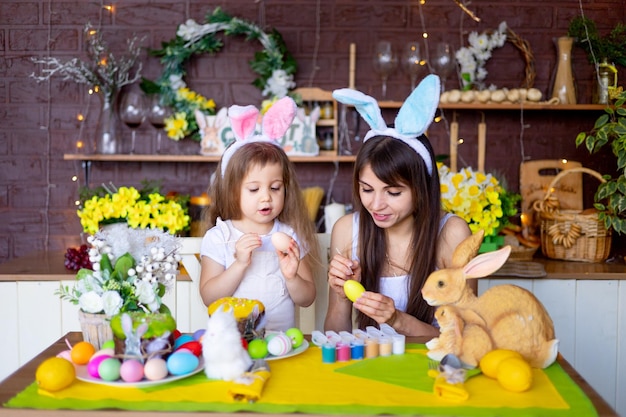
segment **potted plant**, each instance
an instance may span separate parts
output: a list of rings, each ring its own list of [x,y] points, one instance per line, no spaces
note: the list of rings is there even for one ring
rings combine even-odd
[[[603,114],[599,116],[590,132],[581,132],[576,136],[576,146],[584,145],[591,154],[596,153],[606,145],[610,145],[613,153],[617,159],[617,171],[618,175],[615,179],[610,175],[602,175],[606,182],[600,184],[594,196],[594,206],[598,211],[598,217],[607,229],[612,229],[619,234],[626,234],[626,178],[625,174],[626,162],[626,92],[621,92],[611,107],[606,107]]]
[[[577,44],[587,53],[589,62],[595,65],[605,59],[609,62],[626,67],[626,25],[622,23],[618,23],[611,31],[610,33],[604,36],[600,36],[597,29],[594,21],[586,17],[576,16],[570,23],[568,30],[568,36],[575,38]]]

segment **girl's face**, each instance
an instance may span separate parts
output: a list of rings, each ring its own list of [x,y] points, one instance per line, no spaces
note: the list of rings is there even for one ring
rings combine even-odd
[[[250,166],[246,175],[243,180],[240,195],[240,204],[242,212],[242,223],[248,226],[247,231],[254,231],[260,233],[267,233],[271,228],[274,220],[283,210],[285,198],[285,192],[283,180],[283,172],[282,167],[277,163],[272,164],[268,164],[263,167],[257,164]],[[269,225],[268,231],[263,227],[259,230],[258,225]]]
[[[388,228],[400,225],[406,222],[412,221],[413,203],[411,191],[408,186],[404,185],[396,186],[391,186],[381,181],[373,172],[370,165],[366,165],[361,171],[359,177],[359,196],[363,206],[370,214],[375,224],[381,228]]]

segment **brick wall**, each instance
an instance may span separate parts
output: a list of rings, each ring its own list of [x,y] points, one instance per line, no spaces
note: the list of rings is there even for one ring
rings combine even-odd
[[[122,49],[126,39],[134,33],[146,36],[145,47],[158,48],[161,42],[173,38],[178,25],[190,17],[200,22],[208,11],[219,5],[231,15],[279,29],[300,67],[296,77],[298,86],[317,86],[327,89],[348,86],[348,46],[354,42],[357,46],[356,88],[379,98],[380,81],[372,69],[370,56],[376,40],[391,40],[397,49],[410,40],[419,40],[422,30],[421,7],[430,45],[445,39],[456,47],[466,44],[467,32],[494,29],[503,19],[522,38],[529,41],[534,53],[536,74],[535,86],[548,95],[555,64],[554,37],[565,35],[570,19],[579,13],[579,2],[574,0],[545,2],[508,0],[474,1],[469,7],[482,19],[479,24],[469,18],[450,0],[429,0],[419,7],[416,1],[382,1],[342,0],[332,1],[276,0],[255,2],[251,0],[197,1],[133,0],[115,1],[115,13],[104,10],[100,1],[2,0],[0,7],[0,255],[0,262],[37,250],[62,250],[80,241],[80,227],[74,208],[78,185],[84,181],[82,163],[63,160],[63,153],[72,153],[79,138],[90,139],[98,114],[98,100],[87,95],[85,87],[56,78],[38,85],[29,74],[41,70],[30,61],[31,56],[57,56],[63,59],[84,55],[82,31],[85,22],[100,23],[112,50]],[[575,134],[590,127],[598,114],[591,112],[526,112],[508,111],[485,111],[488,130],[487,170],[502,172],[516,190],[521,159],[566,158],[584,161],[585,165],[607,172],[614,164],[609,155],[591,158],[573,145]],[[195,90],[215,99],[219,106],[260,103],[261,93],[249,83],[255,78],[247,62],[260,45],[230,36],[217,56],[202,56],[190,61],[188,83]],[[120,185],[138,185],[143,178],[162,179],[165,190],[194,194],[204,191],[215,164],[159,163],[95,163],[91,170],[91,184],[110,182]],[[488,65],[488,81],[502,87],[520,87],[525,64],[518,50],[509,43],[497,50]],[[624,18],[624,0],[582,1],[586,15],[594,19],[603,34]],[[460,148],[460,166],[476,164],[475,126],[482,114],[472,111],[456,113],[467,144]],[[592,69],[581,49],[574,49],[573,62],[580,103],[592,101]],[[336,166],[316,163],[298,165],[298,177],[304,186],[319,184],[327,188]],[[332,198],[340,202],[350,202],[350,164],[340,164]],[[403,100],[409,91],[409,78],[400,70],[389,78],[388,99]],[[140,153],[153,152],[155,132],[147,122],[138,131],[137,146]],[[446,154],[448,145],[446,129],[442,124],[431,127],[430,136],[437,152]],[[164,140],[167,153],[198,153],[198,144],[188,140],[180,143]],[[157,59],[143,53],[144,75],[154,80],[162,70]],[[76,119],[78,112],[87,115],[83,123]],[[459,85],[456,79],[447,81],[450,88]],[[386,111],[385,116],[391,120],[395,114]],[[521,124],[527,125],[521,140]],[[355,119],[347,118],[351,128]]]

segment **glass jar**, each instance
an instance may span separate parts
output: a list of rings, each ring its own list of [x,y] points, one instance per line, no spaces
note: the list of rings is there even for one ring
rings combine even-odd
[[[205,193],[197,196],[190,197],[189,214],[191,222],[190,229],[190,237],[202,237],[206,231],[206,227],[204,227],[204,215],[210,204],[210,197]]]

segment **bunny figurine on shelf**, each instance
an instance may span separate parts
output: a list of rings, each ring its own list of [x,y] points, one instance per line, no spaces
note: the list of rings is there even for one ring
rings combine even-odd
[[[248,353],[244,348],[242,344],[242,337],[237,324],[232,308],[222,305],[209,317],[207,327],[203,337],[203,356],[205,363],[205,372],[208,378],[231,381],[237,378],[250,369],[252,365],[252,361]]]
[[[422,289],[423,298],[431,306],[452,306],[466,327],[469,324],[481,326],[491,337],[494,349],[507,349],[519,352],[533,367],[544,368],[552,364],[556,359],[558,352],[558,341],[555,337],[553,322],[542,303],[529,291],[512,284],[499,285],[491,287],[478,298],[467,284],[467,279],[475,279],[487,276],[495,272],[506,262],[511,250],[510,246],[476,256],[484,235],[482,230],[470,236],[457,247],[453,255],[452,267],[435,271],[427,279]],[[439,342],[432,342],[431,347],[440,346]],[[463,337],[462,331],[457,337]],[[480,341],[483,337],[478,337],[476,341]],[[466,346],[468,350],[475,346]]]
[[[212,155],[221,155],[224,151],[225,147],[218,133],[228,123],[227,112],[227,108],[222,108],[213,116],[206,115],[199,110],[195,110],[195,117],[200,130],[201,140],[201,147],[200,154],[205,156]]]

